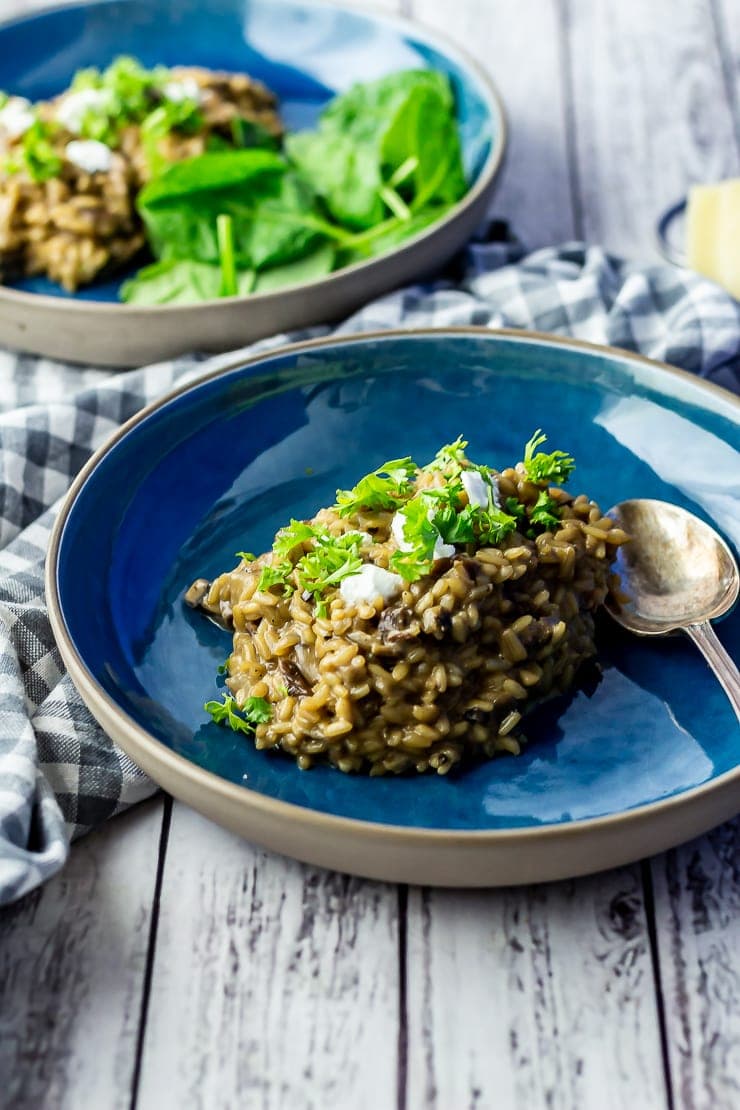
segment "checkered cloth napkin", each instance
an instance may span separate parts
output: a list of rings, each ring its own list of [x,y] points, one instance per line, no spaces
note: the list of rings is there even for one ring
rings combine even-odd
[[[68,365],[0,351],[0,904],[10,902],[38,885],[64,865],[71,840],[154,792],[155,786],[107,737],[92,718],[64,670],[52,636],[44,603],[43,566],[51,527],[69,483],[87,459],[123,421],[157,396],[219,364],[196,355],[124,373]],[[641,267],[613,259],[598,248],[572,244],[523,256],[517,243],[490,240],[471,244],[443,282],[405,289],[368,305],[335,330],[338,335],[389,328],[472,324],[531,328],[629,349],[678,365],[740,394],[740,306],[716,286],[688,272],[665,266]],[[273,338],[249,348],[245,354],[311,335],[329,334],[327,327]]]

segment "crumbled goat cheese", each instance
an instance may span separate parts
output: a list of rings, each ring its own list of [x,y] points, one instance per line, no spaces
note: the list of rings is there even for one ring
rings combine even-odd
[[[403,531],[405,523],[405,516],[401,511],[397,511],[392,519],[390,531],[400,551],[411,551],[414,545],[405,539]],[[444,543],[441,536],[437,532],[432,558],[436,560],[452,556],[457,552],[454,545]],[[430,508],[428,515],[430,521],[434,514],[434,509]]]
[[[491,487],[479,471],[468,469],[461,471],[461,480],[465,491],[468,497],[469,504],[474,507],[488,508],[488,498]]]
[[[74,140],[67,144],[65,150],[66,159],[87,173],[105,172],[109,170],[112,164],[113,152],[106,144],[93,140]]]
[[[104,114],[110,110],[112,106],[110,91],[105,89],[82,89],[66,94],[56,108],[56,120],[71,133],[79,133],[88,112]]]
[[[369,563],[363,565],[358,572],[343,579],[340,584],[339,592],[344,601],[350,604],[372,603],[379,595],[385,603],[394,598],[401,592],[404,582],[401,576]]]
[[[193,100],[199,103],[202,98],[202,90],[195,79],[190,77],[179,79],[174,79],[165,83],[162,88],[162,92],[165,98],[173,102],[181,102],[185,100]]]
[[[30,101],[22,97],[11,97],[0,111],[0,126],[9,138],[16,138],[21,136],[34,124],[35,117]]]

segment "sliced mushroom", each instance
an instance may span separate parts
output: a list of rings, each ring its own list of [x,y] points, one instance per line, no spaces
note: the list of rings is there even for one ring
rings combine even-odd
[[[278,669],[283,679],[286,688],[289,694],[296,697],[307,696],[311,693],[311,688],[309,683],[305,676],[296,664],[286,659],[281,659],[278,665]]]
[[[411,609],[406,606],[397,606],[384,609],[378,623],[378,633],[382,641],[387,644],[393,644],[408,641],[418,637],[421,630],[420,623]]]

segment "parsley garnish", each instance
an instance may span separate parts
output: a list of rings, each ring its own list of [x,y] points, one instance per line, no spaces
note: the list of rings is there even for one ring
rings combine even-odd
[[[305,522],[291,519],[290,524],[278,530],[273,546],[274,554],[283,559],[287,559],[296,547],[312,541],[321,530]]]
[[[146,116],[141,123],[141,137],[150,171],[154,174],[162,172],[170,161],[159,152],[159,142],[174,130],[189,134],[196,132],[204,121],[197,102],[189,98],[176,101],[166,100]]]
[[[438,450],[433,460],[422,469],[428,472],[440,472],[449,477],[457,477],[463,468],[462,464],[466,462],[465,451],[468,445],[468,441],[459,436],[453,443],[444,446]]]
[[[529,518],[532,525],[536,525],[548,530],[558,526],[560,522],[560,518],[557,504],[554,499],[549,496],[546,490],[542,490],[539,494],[537,501],[530,511]]]
[[[499,546],[505,537],[516,529],[517,522],[516,518],[500,509],[494,507],[487,510],[477,509],[479,516],[476,522],[479,530],[478,539],[479,546]]]
[[[326,604],[321,597],[325,590],[338,586],[343,579],[357,572],[363,564],[358,552],[364,538],[358,533],[348,533],[338,537],[315,530],[314,548],[302,556],[296,565],[296,577],[301,588],[312,596],[317,603],[317,612],[320,617],[325,616],[327,611]]]
[[[506,511],[511,515],[516,518],[517,523],[526,523],[526,508],[516,497],[507,497],[504,504]]]
[[[408,551],[397,550],[391,557],[389,563],[391,570],[397,573],[407,581],[413,581],[425,575],[432,566],[434,549],[440,533],[433,522],[434,504],[422,493],[406,503],[403,512],[403,538],[407,543],[412,545]]]
[[[265,591],[270,589],[274,586],[281,586],[287,595],[291,594],[294,588],[287,580],[293,569],[293,564],[289,561],[273,565],[266,565],[262,567],[260,576],[257,587],[257,591]]]
[[[317,604],[318,616],[326,616],[327,607],[321,596],[326,590],[337,586],[345,578],[357,572],[363,563],[358,552],[365,539],[360,532],[350,532],[336,537],[321,525],[310,525],[301,521],[291,520],[290,524],[278,532],[273,545],[273,554],[279,561],[263,567],[258,584],[258,589],[263,591],[279,584],[287,594],[292,593],[295,587],[289,579],[292,574],[299,588],[313,597]],[[310,547],[294,563],[291,557],[296,548],[305,546]]]
[[[229,695],[225,695],[222,701],[211,700],[204,704],[204,710],[210,714],[214,722],[228,726],[234,731],[249,734],[253,733],[257,725],[268,722],[272,716],[272,708],[264,698],[252,697],[247,698],[243,706],[239,707],[233,697]]]
[[[527,478],[533,483],[550,482],[561,484],[568,480],[575,468],[574,458],[562,451],[555,451],[549,454],[541,452],[534,454],[535,450],[548,440],[539,428],[526,445],[523,464]]]
[[[58,175],[62,166],[62,158],[55,152],[52,142],[56,128],[53,124],[45,122],[37,118],[23,135],[20,150],[21,158],[18,162],[14,157],[8,160],[5,166],[6,171],[13,173],[24,167],[34,181],[42,182]]]
[[[247,563],[255,561],[256,557],[254,553],[250,552],[240,551],[235,552],[235,557],[236,557]]]
[[[376,470],[368,474],[351,490],[336,490],[337,501],[335,509],[342,516],[348,516],[362,509],[371,510],[391,510],[399,508],[409,496],[412,488],[412,482],[419,468],[410,457],[388,461]]]

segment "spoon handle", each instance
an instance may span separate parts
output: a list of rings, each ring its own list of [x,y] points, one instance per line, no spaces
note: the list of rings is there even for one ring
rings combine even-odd
[[[712,626],[708,621],[686,625],[684,629],[702,653],[715,674],[728,697],[740,721],[740,674],[737,667],[719,640]]]

